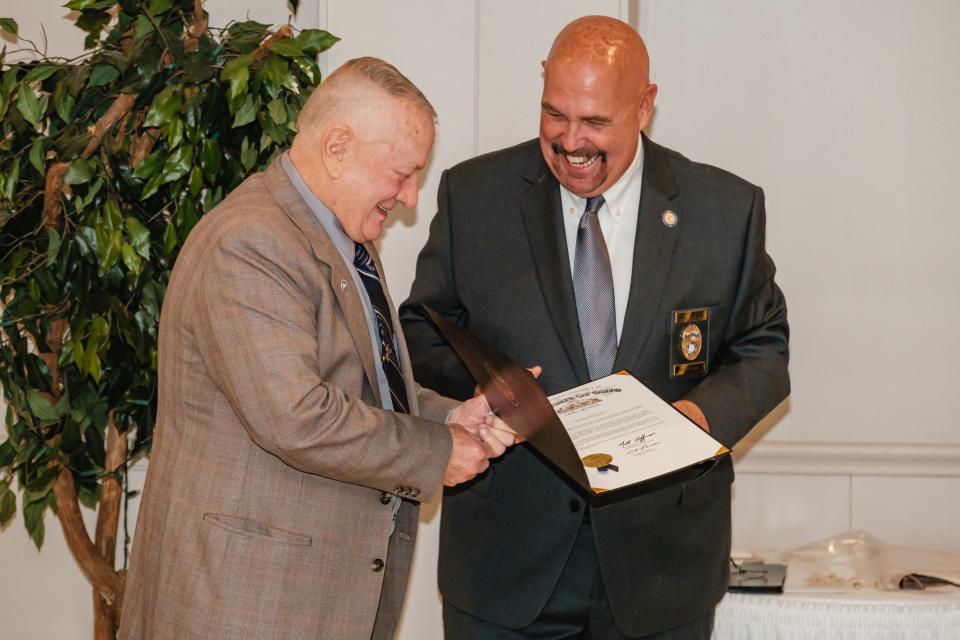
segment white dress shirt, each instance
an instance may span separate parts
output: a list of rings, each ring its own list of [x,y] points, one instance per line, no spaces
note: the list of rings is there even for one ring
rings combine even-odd
[[[643,147],[640,139],[634,160],[625,173],[602,194],[605,201],[598,213],[598,218],[611,263],[614,292],[617,336],[619,344],[631,282],[634,249],[642,185],[643,161]],[[563,217],[571,274],[574,268],[578,227],[586,206],[586,199],[575,195],[561,185],[560,190]]]

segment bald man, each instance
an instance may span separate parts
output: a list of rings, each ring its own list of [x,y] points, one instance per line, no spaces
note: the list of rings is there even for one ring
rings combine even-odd
[[[764,247],[764,202],[762,190],[727,172],[691,161],[642,135],[652,115],[658,88],[649,82],[649,62],[643,41],[631,27],[611,18],[594,16],[575,20],[558,35],[545,61],[539,138],[474,159],[444,172],[439,189],[439,209],[420,257],[410,299],[400,308],[418,382],[452,397],[469,398],[475,384],[456,357],[415,310],[424,302],[520,362],[542,364],[541,386],[550,395],[624,368],[730,448],[789,393],[786,307]],[[597,507],[526,444],[514,447],[473,482],[447,491],[443,502],[439,575],[447,638],[459,640],[478,638],[709,638],[715,606],[726,590],[730,541],[730,486],[734,475],[729,455],[694,479]]]
[[[506,449],[485,425],[508,428],[489,416],[489,406],[482,397],[458,404],[414,384],[406,348],[373,243],[381,234],[383,222],[395,205],[415,206],[419,176],[434,141],[434,110],[421,92],[391,65],[371,57],[345,63],[314,91],[300,116],[293,146],[264,172],[248,178],[197,225],[178,256],[163,306],[159,344],[159,405],[153,450],[136,529],[119,636],[125,639],[237,638],[291,640],[391,638],[398,618],[416,533],[418,502],[449,486],[471,479]]]

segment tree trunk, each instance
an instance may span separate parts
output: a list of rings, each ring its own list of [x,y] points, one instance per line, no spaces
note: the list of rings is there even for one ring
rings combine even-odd
[[[118,432],[111,412],[109,416],[107,431],[105,467],[109,474],[102,480],[96,526],[95,545],[99,554],[111,567],[115,567],[116,544],[121,502],[123,495],[123,487],[118,474],[126,473],[125,464],[127,452],[127,437]],[[94,640],[114,640],[118,629],[120,609],[116,604],[111,605],[98,590],[94,588]]]
[[[106,476],[102,481],[95,537],[96,545],[91,540],[82,517],[72,473],[66,466],[62,466],[53,489],[59,519],[67,544],[81,571],[94,588],[94,626],[95,640],[114,640],[121,611],[125,574],[114,569],[117,531],[123,489],[116,472],[123,472],[127,453],[127,435],[118,433],[111,410],[109,415],[106,438]],[[61,394],[57,356],[69,325],[65,318],[59,318],[51,322],[51,330],[46,339],[50,352],[40,354],[50,370],[52,395],[55,401]]]

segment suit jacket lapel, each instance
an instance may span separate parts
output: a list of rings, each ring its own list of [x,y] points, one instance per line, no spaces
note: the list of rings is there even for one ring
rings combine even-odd
[[[683,212],[677,210],[672,202],[679,190],[673,174],[661,149],[643,135],[644,159],[642,189],[634,251],[631,284],[620,343],[613,370],[634,369],[651,335],[659,305],[665,289],[679,233],[679,227],[668,227],[662,223],[662,212],[672,208],[682,221]]]
[[[537,274],[552,322],[578,380],[585,382],[590,379],[581,339],[563,222],[558,184],[537,151],[537,164],[531,163],[525,176],[532,184],[530,188],[520,194],[520,205]]]
[[[379,358],[375,358],[360,293],[356,289],[352,275],[347,269],[353,268],[345,264],[342,256],[330,239],[320,222],[289,180],[278,159],[266,170],[264,177],[272,195],[307,239],[317,259],[329,268],[329,284],[335,295],[363,364],[365,374],[378,404],[382,407],[382,401],[375,371]]]

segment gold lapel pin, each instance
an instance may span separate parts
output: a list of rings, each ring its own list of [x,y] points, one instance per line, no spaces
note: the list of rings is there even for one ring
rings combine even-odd
[[[340,285],[341,290],[345,290],[346,289],[348,285],[346,280],[344,279],[342,279]]]
[[[662,214],[662,223],[667,227],[671,228],[675,227],[678,223],[678,217],[676,213],[671,210],[665,210]]]

